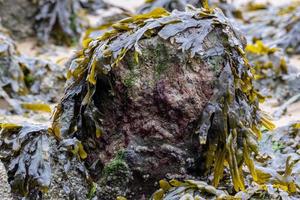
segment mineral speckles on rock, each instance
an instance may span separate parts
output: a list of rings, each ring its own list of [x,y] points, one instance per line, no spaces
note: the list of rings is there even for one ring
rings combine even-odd
[[[132,86],[125,89],[127,102],[127,107],[122,114],[124,123],[124,128],[120,127],[126,135],[144,135],[151,138],[170,139],[180,138],[187,131],[187,126],[196,119],[206,103],[212,94],[213,85],[215,78],[215,74],[199,59],[194,59],[189,62],[189,58],[184,53],[180,53],[169,44],[158,38],[152,38],[152,39],[141,41],[142,51],[143,57],[140,58],[138,65],[132,66],[130,61],[131,55],[124,59],[120,66],[112,71],[117,80],[124,79],[123,74],[130,73],[131,68],[135,69],[138,75],[133,82]],[[198,71],[192,68],[199,65]],[[140,109],[142,112],[135,112]]]
[[[12,200],[11,190],[10,186],[8,182],[8,179],[7,172],[3,163],[0,160],[0,199],[3,200]]]

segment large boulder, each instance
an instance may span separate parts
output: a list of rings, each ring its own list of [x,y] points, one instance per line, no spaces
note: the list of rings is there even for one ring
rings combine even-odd
[[[53,130],[56,137],[62,140],[75,138],[81,141],[87,155],[85,163],[93,179],[98,182],[101,188],[98,193],[99,199],[115,199],[117,195],[125,196],[129,199],[140,199],[153,193],[153,184],[163,178],[186,178],[190,176],[202,176],[214,171],[213,185],[218,185],[222,177],[225,160],[229,165],[233,184],[236,191],[244,189],[242,167],[244,163],[249,167],[254,179],[258,179],[249,153],[257,151],[255,139],[262,137],[259,128],[261,124],[271,129],[273,125],[259,112],[258,101],[264,99],[253,88],[250,67],[244,56],[245,39],[229,22],[219,9],[192,9],[186,12],[175,11],[169,13],[163,9],[159,8],[148,13],[127,18],[113,25],[113,29],[88,44],[71,63],[68,74],[69,78],[64,97],[58,106],[54,117]]]

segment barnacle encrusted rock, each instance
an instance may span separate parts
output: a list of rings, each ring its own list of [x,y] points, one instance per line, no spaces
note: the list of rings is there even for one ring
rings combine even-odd
[[[255,181],[257,178],[250,152],[257,152],[256,140],[262,136],[259,130],[261,123],[270,129],[274,126],[259,113],[258,101],[263,99],[253,88],[250,67],[244,54],[245,39],[229,22],[219,9],[206,8],[198,9],[191,9],[186,12],[174,11],[170,13],[160,7],[148,13],[127,18],[113,25],[111,30],[98,38],[85,43],[85,47],[72,62],[68,73],[69,79],[64,97],[58,107],[54,117],[53,130],[57,138],[64,139],[75,138],[82,142],[85,153],[83,157],[92,177],[101,185],[97,196],[103,199],[115,199],[118,195],[133,199],[139,199],[150,196],[153,191],[153,184],[163,178],[200,176],[213,170],[214,174],[213,185],[217,186],[222,177],[225,160],[229,165],[233,184],[236,191],[244,189],[242,165],[246,163]]]

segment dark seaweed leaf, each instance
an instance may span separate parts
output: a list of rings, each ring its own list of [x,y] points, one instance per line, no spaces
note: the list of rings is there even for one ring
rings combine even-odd
[[[48,187],[50,186],[51,176],[50,158],[48,133],[44,127],[38,126],[32,126],[34,125],[19,127],[21,126],[7,126],[4,124],[2,124],[1,133],[0,133],[2,142],[1,149],[2,149],[1,153],[4,160],[9,163],[9,166],[7,167],[9,175],[11,178],[10,183],[13,190],[23,196],[26,196],[30,190],[30,189],[37,188],[41,191],[47,191]]]

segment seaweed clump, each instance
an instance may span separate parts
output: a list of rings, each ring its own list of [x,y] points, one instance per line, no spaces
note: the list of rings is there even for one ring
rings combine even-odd
[[[288,66],[287,59],[282,49],[274,47],[272,48],[264,44],[261,40],[257,40],[254,44],[248,44],[246,48],[247,57],[252,65],[254,70],[255,87],[260,90],[266,90],[266,88],[276,94],[277,89],[280,85],[285,84],[285,76],[287,76],[290,70]],[[265,91],[266,95],[271,95],[266,92]]]
[[[50,129],[45,126],[38,124],[28,124],[20,125],[8,123],[0,123],[0,146],[1,150],[0,155],[1,160],[0,163],[4,163],[6,169],[2,169],[1,173],[5,173],[11,186],[12,190],[11,196],[15,199],[25,198],[32,199],[63,199],[72,198],[84,199],[88,196],[89,182],[89,177],[85,168],[80,159],[80,154],[78,154],[79,142],[75,140],[66,140],[60,144],[53,136]],[[0,193],[0,196],[4,194]]]
[[[169,11],[172,11],[176,9],[182,11],[184,11],[187,4],[190,4],[196,7],[200,7],[203,6],[201,2],[202,1],[194,0],[154,0],[149,0],[145,1],[145,4],[140,7],[137,12],[140,13],[146,13],[156,8],[160,7],[164,8]]]
[[[216,7],[220,8],[228,18],[235,18],[242,19],[243,17],[241,11],[237,9],[234,5],[229,3],[225,0],[211,0],[207,1],[195,0],[146,0],[144,5],[143,5],[136,11],[139,13],[145,13],[159,7],[165,8],[166,10],[171,11],[175,10],[184,11],[187,5],[191,5],[195,7],[208,7],[206,6]]]
[[[158,190],[153,194],[151,199],[156,200],[166,199],[164,200],[172,199],[226,199],[226,198],[230,199],[231,196],[221,190],[219,190],[203,181],[199,181],[191,180],[180,181],[173,179],[169,181],[163,180],[159,180],[160,189]]]
[[[52,38],[56,43],[69,45],[73,45],[79,38],[82,31],[87,24],[86,20],[84,19],[84,15],[88,12],[94,12],[99,9],[107,9],[109,5],[101,0],[16,0],[12,1],[7,1],[1,2],[0,13],[2,24],[13,33],[13,39],[22,39],[34,36],[38,38],[41,43],[47,43]]]
[[[0,109],[6,110],[6,113],[23,113],[22,108],[28,108],[31,110],[40,110],[48,112],[51,112],[47,103],[53,103],[58,101],[57,93],[62,90],[65,81],[65,77],[63,73],[63,69],[59,66],[53,63],[34,58],[21,55],[18,51],[14,42],[3,30],[0,34],[0,97],[5,101],[3,108],[1,105]],[[53,74],[50,77],[49,74]]]
[[[268,46],[274,46],[279,47],[289,54],[296,54],[300,52],[299,46],[300,39],[299,35],[300,31],[300,25],[299,21],[300,17],[300,11],[299,2],[294,2],[290,4],[286,4],[282,6],[267,6],[261,10],[257,10],[250,12],[245,15],[245,24],[242,28],[249,38],[249,41],[263,40],[261,41]]]
[[[26,196],[28,191],[36,187],[40,190],[45,192],[50,185],[51,178],[51,174],[49,146],[49,142],[47,134],[44,127],[38,126],[22,127],[17,125],[11,124],[1,124],[1,155],[2,161],[10,164],[7,167],[8,174],[10,183],[12,187],[12,190],[18,193],[23,196]]]
[[[116,158],[116,152],[122,151],[124,157],[121,170],[127,170],[119,177],[109,178],[110,184],[103,180],[103,176],[94,176],[95,181],[100,180],[101,198],[112,199],[119,195],[137,199],[144,195],[149,196],[153,191],[153,183],[167,176],[184,178],[189,175],[198,176],[204,173],[214,172],[213,186],[217,186],[222,179],[227,162],[235,191],[245,190],[242,166],[246,163],[254,180],[258,179],[254,163],[250,155],[258,153],[256,140],[261,138],[260,125],[272,130],[275,126],[259,111],[258,102],[264,99],[253,87],[251,67],[244,55],[245,39],[230,23],[221,10],[207,7],[199,9],[190,8],[188,12],[174,11],[170,13],[160,7],[150,12],[124,19],[112,25],[112,29],[96,39],[88,41],[84,48],[71,63],[68,74],[69,78],[64,96],[55,113],[53,125],[54,134],[61,139],[76,138],[82,143],[87,155],[85,162],[92,174],[104,168]],[[124,174],[130,175],[126,179],[126,190],[121,191],[113,185],[122,183]]]
[[[42,0],[37,2],[39,7],[37,15],[35,17],[36,22],[35,27],[37,33],[37,37],[42,41],[47,42],[51,34],[57,41],[66,42],[66,44],[70,45],[79,38],[79,34],[81,31],[82,22],[79,16],[79,12],[81,8],[80,1],[78,0],[54,0],[56,1],[48,0]]]

